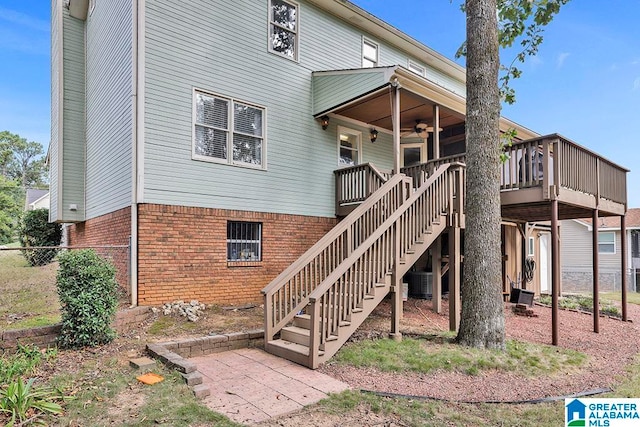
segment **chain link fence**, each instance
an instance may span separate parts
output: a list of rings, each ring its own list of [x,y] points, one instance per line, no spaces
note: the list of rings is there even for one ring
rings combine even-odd
[[[111,262],[116,267],[116,279],[122,291],[130,296],[130,276],[131,262],[129,245],[110,245],[96,246],[59,246],[21,247],[0,247],[0,275],[3,279],[0,284],[10,282],[14,277],[17,282],[31,276],[28,271],[22,271],[23,274],[14,274],[15,267],[23,267],[35,269],[48,266],[46,270],[53,276],[57,271],[57,256],[64,251],[71,251],[85,249],[92,249],[101,257]]]

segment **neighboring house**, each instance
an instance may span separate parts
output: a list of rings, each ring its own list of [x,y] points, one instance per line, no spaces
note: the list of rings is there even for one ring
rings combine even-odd
[[[592,220],[588,219],[564,220],[561,225],[561,252],[562,288],[564,292],[592,291],[593,275],[592,250]],[[618,217],[604,217],[599,220],[598,233],[599,285],[600,291],[620,291],[622,278],[621,269],[621,237],[620,222]],[[640,273],[640,208],[630,208],[626,214],[626,226],[627,248],[626,254],[627,264],[628,290],[638,290],[638,273]]]
[[[280,355],[289,352],[273,342],[277,333],[308,349],[291,358],[311,366],[330,356],[380,300],[392,291],[396,308],[402,275],[431,247],[435,300],[440,304],[440,277],[448,270],[452,329],[457,327],[460,307],[461,237],[464,221],[466,76],[464,68],[346,0],[203,0],[177,3],[169,0],[52,1],[52,135],[49,155],[51,175],[51,221],[74,223],[69,229],[69,245],[131,245],[131,303],[151,306],[180,298],[220,304],[265,301],[267,348]],[[588,216],[598,205],[603,215],[623,215],[626,209],[626,169],[602,160],[606,173],[577,177],[565,171],[588,169],[602,158],[557,134],[543,136],[501,117],[500,130],[516,129],[517,136],[502,169],[502,211],[511,244],[505,243],[505,273],[515,277],[524,259],[521,235],[527,223]],[[318,312],[327,316],[314,340],[284,328],[296,317],[298,328],[319,328]],[[295,316],[306,309],[311,320]],[[604,191],[593,191],[598,178]],[[397,332],[397,308],[392,332]]]
[[[50,199],[49,190],[35,189],[27,189],[26,193],[25,204],[25,210],[31,210],[43,208],[49,209]]]

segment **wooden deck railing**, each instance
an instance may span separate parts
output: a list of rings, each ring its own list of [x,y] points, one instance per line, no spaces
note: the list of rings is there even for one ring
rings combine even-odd
[[[555,186],[558,195],[564,188],[623,204],[627,204],[626,176],[627,170],[617,165],[589,150],[557,134],[555,134],[517,143],[505,149],[508,158],[502,167],[501,190],[510,190],[542,186],[544,192],[548,191],[549,186]]]
[[[365,200],[382,186],[388,179],[391,174],[383,172],[378,169],[371,163],[347,167],[334,171],[336,191],[336,215],[342,216],[348,213],[348,208]]]
[[[264,296],[265,328],[266,339],[269,340],[301,310],[308,304],[310,294],[321,283],[364,241],[381,226],[386,219],[398,209],[410,194],[410,181],[405,175],[396,175],[383,184],[380,188],[329,232],[262,290]]]
[[[465,164],[465,155],[462,154],[444,157],[438,159],[415,165],[401,168],[401,172],[412,178],[414,188],[418,188],[433,172],[435,169],[444,164],[459,163]]]
[[[354,250],[350,257],[338,265],[310,295],[311,312],[310,349],[310,366],[316,366],[320,347],[336,335],[341,322],[348,321],[354,310],[360,305],[376,284],[384,281],[387,274],[397,268],[397,264],[424,234],[430,230],[434,222],[440,220],[441,215],[452,210],[456,191],[462,191],[463,186],[453,187],[464,182],[460,176],[456,179],[456,175],[465,168],[461,165],[444,164],[437,168],[425,182],[406,200],[402,206],[386,218],[383,224]],[[462,198],[456,198],[458,202],[462,203]],[[461,204],[458,209],[463,209]]]

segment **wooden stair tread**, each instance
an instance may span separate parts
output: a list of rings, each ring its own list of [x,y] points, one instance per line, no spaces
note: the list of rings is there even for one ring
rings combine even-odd
[[[273,340],[268,343],[270,346],[277,347],[302,355],[307,356],[309,355],[309,347],[292,342],[286,340],[278,339],[277,340]],[[324,350],[319,350],[319,355],[324,355]]]

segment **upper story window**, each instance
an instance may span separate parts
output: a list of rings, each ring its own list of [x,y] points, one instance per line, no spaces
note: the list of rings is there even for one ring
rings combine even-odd
[[[264,138],[264,123],[265,109],[239,101],[199,91],[195,91],[193,156],[195,159],[264,168],[263,152],[265,143]]]
[[[426,68],[423,66],[411,60],[408,61],[408,66],[409,70],[423,77],[427,76],[426,75]]]
[[[338,127],[338,143],[339,157],[338,162],[339,166],[352,166],[360,163],[361,149],[361,132],[349,129]]]
[[[598,252],[602,254],[616,254],[615,239],[615,232],[598,232]]]
[[[379,58],[379,48],[377,44],[366,38],[363,38],[362,55],[363,58],[362,63],[363,68],[370,68],[378,66]]]
[[[299,31],[298,16],[298,6],[295,2],[280,0],[270,0],[269,7],[269,50],[293,60],[297,61],[298,57]]]

